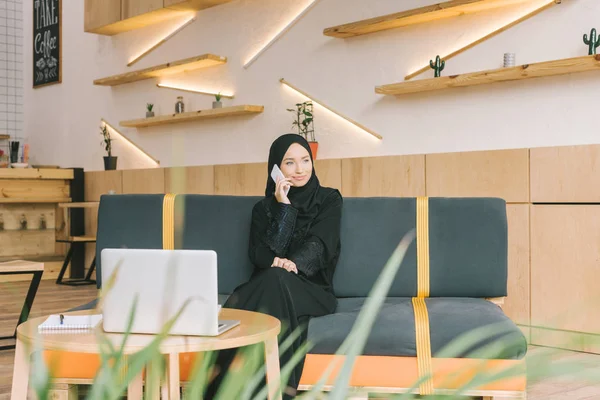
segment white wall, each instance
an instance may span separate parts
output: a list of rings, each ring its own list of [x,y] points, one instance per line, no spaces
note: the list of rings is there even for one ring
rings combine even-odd
[[[22,41],[23,33],[23,16],[21,0],[0,0],[0,134],[9,134],[12,140],[20,141],[20,147],[23,147],[23,118],[24,114],[23,103],[23,45]],[[7,155],[9,154],[8,141],[0,139],[0,149]]]
[[[236,92],[233,100],[224,99],[225,104],[263,104],[266,112],[255,117],[205,121],[136,130],[121,130],[159,160],[162,166],[217,164],[266,161],[269,143],[280,134],[290,131],[292,117],[285,109],[304,99],[278,82],[281,76],[318,99],[381,134],[385,140],[379,141],[321,108],[316,109],[315,126],[320,144],[319,158],[330,158],[462,151],[598,143],[596,120],[600,76],[595,72],[398,97],[375,95],[374,86],[397,82],[435,56],[455,48],[527,12],[523,6],[343,40],[326,37],[321,33],[325,27],[402,10],[397,0],[323,0],[246,70],[241,66],[311,0],[239,0],[198,13],[197,21],[131,68],[125,67],[130,58],[182,22],[174,21],[112,37],[83,33],[83,1],[63,1],[63,84],[32,91],[30,73],[25,73],[25,132],[29,137],[35,161],[102,170],[102,152],[98,127],[101,116],[117,127],[120,121],[144,117],[146,102],[156,103],[156,114],[172,113],[178,92],[155,87],[157,81],[149,80],[110,88],[92,85],[94,79],[206,53],[228,56],[227,65],[178,75],[168,80],[201,88]],[[587,55],[581,36],[599,23],[600,0],[565,0],[559,5],[448,61],[444,75],[501,67],[504,52],[516,52],[518,64]],[[119,168],[144,167],[144,160],[118,144]],[[212,97],[183,93],[187,110],[211,108]],[[31,43],[31,0],[24,3],[25,43]],[[403,9],[413,8],[439,0],[403,0]],[[26,72],[32,67],[30,45],[25,53]],[[430,70],[423,77],[433,76]]]

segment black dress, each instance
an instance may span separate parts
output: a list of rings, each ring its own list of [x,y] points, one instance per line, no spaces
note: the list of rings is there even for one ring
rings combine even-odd
[[[282,330],[278,338],[280,345],[293,332],[300,328],[301,334],[287,351],[280,353],[280,367],[287,365],[292,356],[306,341],[309,318],[334,313],[337,303],[332,284],[334,271],[341,250],[340,229],[343,199],[338,190],[320,186],[313,164],[313,170],[309,180],[303,187],[291,187],[287,196],[291,204],[279,203],[274,196],[275,182],[268,176],[265,197],[253,207],[249,245],[249,257],[256,268],[250,280],[236,288],[223,307],[266,313],[281,320]],[[268,165],[269,174],[275,164],[279,166],[290,146],[295,143],[304,147],[309,154],[312,164],[312,153],[307,141],[299,135],[289,134],[280,137],[271,146]],[[224,376],[235,356],[236,350],[219,351],[216,363],[218,374],[209,386],[205,397],[210,400],[217,393]],[[292,399],[300,380],[304,364],[304,356],[301,361],[293,370],[287,384],[282,390],[284,399]],[[288,259],[296,264],[298,274],[272,265],[275,257]]]

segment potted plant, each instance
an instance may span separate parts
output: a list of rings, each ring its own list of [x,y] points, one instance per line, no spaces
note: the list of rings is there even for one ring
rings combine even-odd
[[[290,112],[295,113],[296,117],[292,124],[292,128],[297,126],[298,133],[306,139],[309,143],[314,159],[317,159],[318,143],[315,138],[314,128],[313,107],[313,103],[310,101],[296,104],[296,109],[286,109]]]
[[[221,97],[222,97],[220,92],[215,95],[216,102],[215,100],[212,105],[213,109],[219,108],[223,108],[222,107]]]
[[[153,108],[155,106],[151,103],[147,103],[147,108],[146,117],[149,118],[154,117],[154,115]]]
[[[108,155],[103,157],[104,161],[105,170],[116,170],[117,166],[117,157],[112,155],[112,143],[113,139],[111,138],[108,130],[106,124],[101,126],[101,133],[103,137],[103,145]]]

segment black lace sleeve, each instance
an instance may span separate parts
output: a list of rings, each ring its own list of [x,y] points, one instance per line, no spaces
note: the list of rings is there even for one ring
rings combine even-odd
[[[301,248],[292,256],[291,260],[295,263],[299,273],[301,273],[310,278],[315,275],[322,267],[323,263],[324,247],[322,243],[317,240],[313,241],[305,242]]]
[[[269,224],[266,231],[265,241],[277,257],[285,257],[291,240],[295,225],[298,211],[290,205],[281,203],[276,203],[268,210]]]
[[[252,263],[258,268],[270,268],[275,257],[285,257],[291,239],[297,216],[297,210],[291,206],[278,203],[274,204],[270,207],[261,202],[256,205],[253,210],[250,236],[249,251],[249,257]]]

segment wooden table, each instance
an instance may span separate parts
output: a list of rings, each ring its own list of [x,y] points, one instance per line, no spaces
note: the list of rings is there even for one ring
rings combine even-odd
[[[265,346],[266,373],[269,395],[268,399],[281,399],[281,393],[278,389],[280,377],[279,354],[277,337],[281,329],[280,320],[265,314],[231,309],[222,309],[219,318],[225,320],[240,320],[240,325],[216,337],[178,336],[170,336],[161,343],[160,352],[167,356],[166,371],[166,388],[169,400],[180,400],[179,354],[201,352],[237,348],[264,342]],[[34,350],[52,350],[83,353],[100,354],[99,333],[103,335],[116,347],[121,345],[124,334],[103,333],[101,322],[96,329],[79,333],[38,333],[38,326],[48,317],[40,317],[26,322],[18,326],[11,399],[25,399],[27,395],[29,371],[29,361]],[[147,347],[155,337],[154,335],[136,335],[129,336],[124,347],[124,354],[131,355]],[[142,399],[142,389],[143,383],[141,374],[129,384],[127,399]],[[66,313],[63,315],[87,315],[97,313],[93,310]]]
[[[0,263],[0,275],[8,275],[31,274],[34,276],[33,277],[27,294],[13,335],[6,337],[0,337],[0,340],[16,339],[18,326],[27,320],[35,298],[44,269],[44,264],[39,262],[33,262],[21,260],[16,260],[14,261]],[[0,346],[0,350],[12,349],[16,346],[14,345],[8,345]]]

